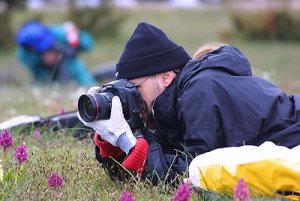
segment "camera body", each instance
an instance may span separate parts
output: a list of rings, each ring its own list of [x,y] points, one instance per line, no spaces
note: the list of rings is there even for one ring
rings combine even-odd
[[[78,104],[78,110],[80,115],[86,122],[90,122],[103,119],[108,119],[110,118],[112,98],[115,96],[119,97],[122,105],[123,111],[124,116],[129,125],[132,129],[138,129],[143,127],[143,123],[140,114],[141,111],[140,106],[142,99],[141,95],[136,88],[134,84],[124,79],[120,79],[104,84],[99,92],[94,94],[84,94],[79,97]]]

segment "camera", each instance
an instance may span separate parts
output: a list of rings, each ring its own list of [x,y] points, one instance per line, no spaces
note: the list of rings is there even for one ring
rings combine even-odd
[[[140,116],[140,105],[143,99],[133,83],[129,82],[130,81],[124,79],[120,79],[104,84],[99,92],[94,94],[84,94],[79,97],[78,104],[78,110],[80,115],[84,121],[89,122],[104,119],[108,119],[110,118],[112,98],[115,96],[119,97],[122,105],[123,111],[124,116],[129,125],[131,129],[135,129],[142,128],[143,124],[142,120]]]

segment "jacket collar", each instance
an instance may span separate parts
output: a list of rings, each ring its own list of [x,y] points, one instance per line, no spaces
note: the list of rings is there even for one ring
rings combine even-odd
[[[178,119],[177,104],[177,86],[178,78],[176,77],[170,86],[166,88],[164,92],[159,96],[154,101],[152,109],[153,117],[160,135],[161,133],[174,147],[179,147],[179,142],[181,141],[183,132],[182,133],[183,128]]]

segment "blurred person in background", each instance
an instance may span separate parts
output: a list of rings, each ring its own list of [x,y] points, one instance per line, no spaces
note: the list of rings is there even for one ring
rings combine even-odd
[[[96,79],[91,75],[83,61],[78,57],[80,53],[90,50],[93,47],[94,43],[92,36],[88,33],[80,30],[71,22],[67,22],[61,25],[55,25],[47,26],[37,21],[32,20],[25,23],[21,26],[17,34],[16,39],[17,44],[19,45],[17,49],[17,56],[18,58],[30,72],[33,78],[36,83],[47,84],[52,82],[56,82],[61,84],[65,84],[74,82],[79,85],[84,86],[91,86],[96,84]]]
[[[138,135],[132,131],[125,119],[119,97],[114,95],[112,102],[110,119],[86,122],[79,118],[85,125],[95,129],[96,159],[108,168],[111,174],[119,176],[118,166],[121,171],[122,168],[148,176],[155,183],[161,179],[165,181],[170,181],[185,173],[192,159],[198,155],[223,147],[238,147],[244,145],[260,145],[266,141],[291,148],[300,144],[300,96],[296,94],[289,96],[277,86],[261,78],[252,76],[251,66],[247,58],[238,48],[225,44],[209,44],[199,48],[192,60],[186,51],[169,39],[163,31],[147,23],[140,23],[128,41],[116,67],[116,73],[117,79],[129,80],[140,93],[144,101],[144,107],[140,114],[146,129]],[[96,88],[92,88],[87,92],[91,94],[97,93]],[[113,165],[116,161],[124,167]]]

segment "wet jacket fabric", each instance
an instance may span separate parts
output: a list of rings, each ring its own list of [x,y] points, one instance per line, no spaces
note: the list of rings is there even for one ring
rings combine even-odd
[[[226,46],[206,55],[202,60],[192,60],[185,66],[177,79],[156,100],[153,106],[153,114],[157,127],[157,135],[150,145],[147,164],[150,172],[156,170],[160,176],[165,176],[173,172],[181,174],[186,170],[190,162],[195,156],[218,148],[247,145],[259,145],[266,141],[271,141],[278,145],[289,147],[294,147],[300,144],[300,95],[289,96],[275,85],[259,77],[252,76],[250,65],[247,59],[236,47]]]
[[[45,63],[42,60],[42,54],[37,53],[26,49],[20,46],[17,50],[17,57],[31,73],[34,81],[41,83],[46,83],[52,81],[56,81],[62,83],[66,83],[71,81],[75,81],[79,85],[88,86],[92,86],[96,84],[94,77],[90,74],[85,64],[82,60],[78,58],[78,54],[85,51],[92,49],[94,42],[92,37],[86,32],[80,30],[79,37],[79,46],[76,48],[72,48],[68,43],[66,34],[63,25],[54,25],[49,27],[50,32],[54,35],[55,39],[55,43],[54,45],[56,49],[63,53],[62,60],[54,67],[55,71],[51,68],[47,67]]]

